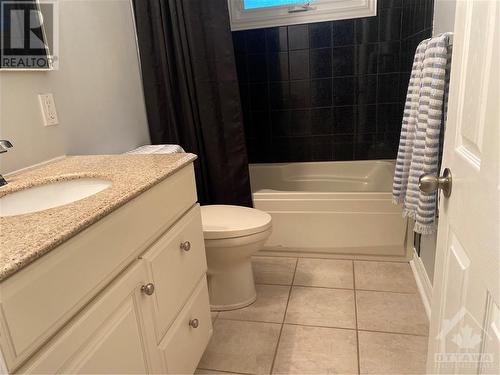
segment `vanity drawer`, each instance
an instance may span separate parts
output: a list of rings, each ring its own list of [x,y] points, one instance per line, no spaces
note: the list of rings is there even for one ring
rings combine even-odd
[[[179,315],[160,344],[160,350],[163,354],[166,363],[167,373],[172,374],[193,374],[198,364],[209,341],[213,331],[209,306],[208,287],[204,276],[199,283],[192,296]]]
[[[159,343],[195,288],[200,279],[206,272],[207,268],[200,210],[199,204],[195,206],[185,215],[141,257],[147,262],[151,278],[151,282],[154,286],[154,292],[151,296],[155,302],[155,316],[157,332],[157,342]]]

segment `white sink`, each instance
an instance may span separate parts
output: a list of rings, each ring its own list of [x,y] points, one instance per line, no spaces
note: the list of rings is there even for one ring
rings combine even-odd
[[[95,178],[82,178],[45,184],[36,186],[8,194],[0,198],[0,216],[4,217],[32,213],[68,204],[82,199],[98,193],[111,186],[111,181]]]

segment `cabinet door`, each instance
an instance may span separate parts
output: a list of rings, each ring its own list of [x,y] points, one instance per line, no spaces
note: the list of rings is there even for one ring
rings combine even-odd
[[[139,261],[109,286],[105,290],[101,295],[80,314],[51,341],[26,365],[19,371],[30,373],[60,373],[113,374],[164,372],[162,366],[162,360],[156,345],[152,323],[152,301],[151,297],[141,293],[140,288],[147,282],[144,262]]]
[[[199,205],[196,205],[187,213],[142,256],[147,264],[152,280],[157,288],[152,298],[155,302],[155,316],[157,332],[157,343],[161,341],[170,326],[196,287],[199,281],[205,274],[207,267],[200,209]]]

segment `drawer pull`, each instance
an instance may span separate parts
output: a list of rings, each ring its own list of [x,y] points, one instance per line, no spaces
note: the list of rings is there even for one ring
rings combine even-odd
[[[149,283],[147,284],[142,286],[141,288],[141,292],[149,296],[153,294],[155,290],[155,287],[153,283]]]
[[[189,326],[191,326],[193,328],[198,328],[199,324],[199,323],[198,319],[191,319],[189,322]]]
[[[191,249],[191,243],[189,241],[185,241],[180,244],[180,249],[181,249],[187,252],[188,251]]]

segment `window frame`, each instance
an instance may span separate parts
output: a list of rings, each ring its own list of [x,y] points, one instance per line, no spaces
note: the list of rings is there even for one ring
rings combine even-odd
[[[300,24],[318,22],[376,16],[377,12],[377,0],[314,0],[311,4],[311,10],[289,13],[290,6],[276,6],[245,10],[243,0],[228,0],[228,4],[231,26],[231,30],[234,31]],[[299,6],[302,4],[293,4],[292,6]],[[309,2],[304,1],[304,5]]]

